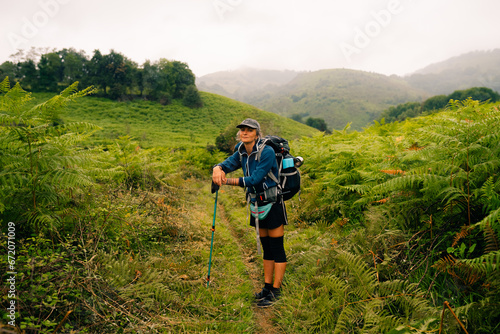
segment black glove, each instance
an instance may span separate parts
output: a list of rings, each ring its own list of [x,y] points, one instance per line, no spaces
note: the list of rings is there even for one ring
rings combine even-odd
[[[211,188],[211,192],[212,194],[219,190],[220,187],[217,185],[212,181]]]

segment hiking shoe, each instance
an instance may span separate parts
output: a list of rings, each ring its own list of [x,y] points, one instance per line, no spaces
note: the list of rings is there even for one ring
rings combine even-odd
[[[261,291],[257,293],[254,294],[256,300],[261,300],[267,297],[271,291],[271,290],[266,287],[263,287]]]
[[[257,304],[258,307],[268,307],[273,305],[280,297],[280,290],[278,289],[272,289],[267,296],[260,300]]]

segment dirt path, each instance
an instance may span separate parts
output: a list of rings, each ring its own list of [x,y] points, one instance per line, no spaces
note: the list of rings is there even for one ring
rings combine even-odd
[[[255,244],[251,245],[253,248],[241,241],[241,236],[232,223],[228,219],[223,206],[220,204],[219,209],[221,222],[230,232],[235,242],[238,246],[241,256],[241,258],[246,267],[248,275],[252,282],[254,292],[260,291],[262,287],[262,268],[257,261],[261,261],[257,254],[256,248]],[[259,308],[254,303],[253,308],[254,316],[257,329],[255,333],[278,334],[283,332],[278,327],[273,324],[271,320],[273,313],[272,309],[266,308]]]

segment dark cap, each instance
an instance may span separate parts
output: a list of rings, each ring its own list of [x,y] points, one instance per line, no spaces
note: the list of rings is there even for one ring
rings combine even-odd
[[[260,125],[256,120],[249,118],[247,118],[238,125],[237,124],[237,128],[247,127],[259,130],[260,132]]]

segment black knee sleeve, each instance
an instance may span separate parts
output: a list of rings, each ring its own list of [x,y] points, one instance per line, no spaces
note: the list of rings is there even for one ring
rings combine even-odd
[[[283,236],[275,238],[269,237],[269,245],[271,253],[273,258],[276,263],[282,263],[287,262],[286,257],[286,255],[284,247],[284,238]]]
[[[266,260],[274,260],[273,256],[272,258],[272,253],[270,247],[270,240],[269,242],[270,237],[266,236],[267,237],[260,237],[263,253],[263,259]]]

